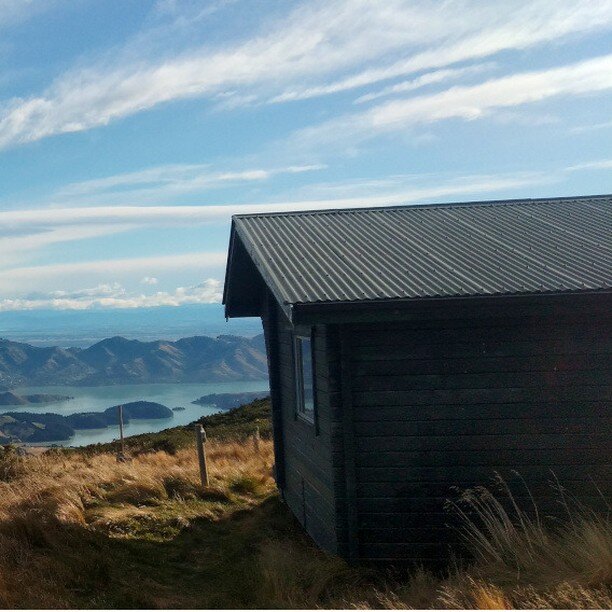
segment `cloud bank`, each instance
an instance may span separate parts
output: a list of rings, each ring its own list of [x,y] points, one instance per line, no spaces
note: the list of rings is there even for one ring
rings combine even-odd
[[[185,287],[178,287],[172,292],[162,291],[147,295],[128,292],[125,288],[118,283],[99,285],[93,288],[70,292],[64,291],[55,291],[45,294],[22,298],[10,298],[0,299],[0,312],[23,310],[51,309],[58,310],[125,309],[158,307],[163,306],[180,306],[190,304],[197,304],[220,303],[222,295],[222,285],[219,280],[210,278],[196,285]]]

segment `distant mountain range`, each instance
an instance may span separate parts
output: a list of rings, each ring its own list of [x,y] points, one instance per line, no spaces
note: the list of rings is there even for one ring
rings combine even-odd
[[[248,380],[259,380],[267,377],[267,365],[263,335],[248,338],[228,335],[222,335],[215,338],[204,336],[196,336],[173,341],[162,340],[149,342],[128,339],[118,336],[103,340],[87,348],[38,347],[0,338],[0,387],[11,388],[19,386],[63,385],[76,386],[96,386],[124,384],[193,382],[214,382]]]

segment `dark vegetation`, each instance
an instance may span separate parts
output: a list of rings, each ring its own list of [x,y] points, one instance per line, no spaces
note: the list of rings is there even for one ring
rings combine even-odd
[[[118,424],[118,406],[108,408],[102,412],[96,412],[78,413],[65,416],[53,413],[40,413],[8,412],[0,415],[0,433],[7,441],[36,443],[68,440],[72,437],[77,429],[100,429]],[[167,407],[155,402],[139,401],[125,404],[123,408],[123,418],[125,425],[132,419],[161,419],[173,417],[173,412]]]
[[[0,392],[0,405],[7,406],[11,406],[48,403],[60,401],[66,401],[74,398],[69,396],[52,394],[39,394],[19,395],[13,392],[7,390]]]
[[[125,423],[125,419],[158,419],[171,418],[173,415],[171,409],[159,403],[146,401],[135,401],[123,405],[123,417]],[[119,419],[118,414],[118,410],[119,406],[114,406],[107,409],[103,413],[107,420],[108,424],[118,424]]]
[[[254,401],[245,406],[228,411],[203,417],[191,424],[167,429],[159,432],[131,436],[126,439],[126,447],[129,452],[139,453],[156,451],[161,450],[174,452],[180,449],[193,447],[194,441],[194,425],[199,422],[204,426],[207,436],[216,440],[226,440],[245,439],[253,435],[258,429],[261,437],[266,439],[271,438],[270,405],[268,397]],[[89,454],[110,452],[115,453],[119,451],[119,442],[114,442],[95,444],[77,450]]]
[[[218,394],[216,393],[204,395],[191,403],[204,406],[212,406],[222,410],[227,410],[239,407],[255,400],[263,398],[267,396],[269,392],[241,392],[237,393],[224,393]]]
[[[34,442],[45,442],[69,439],[75,432],[62,415],[51,413],[34,413],[8,412],[0,415],[0,431],[5,439],[9,441]]]

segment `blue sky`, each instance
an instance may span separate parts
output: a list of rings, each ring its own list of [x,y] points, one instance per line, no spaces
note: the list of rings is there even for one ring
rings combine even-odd
[[[606,193],[612,192],[612,1],[508,1],[501,3],[458,1],[349,0],[298,2],[271,0],[179,1],[107,0],[0,0],[0,310],[145,308],[219,302],[231,213],[258,211]]]

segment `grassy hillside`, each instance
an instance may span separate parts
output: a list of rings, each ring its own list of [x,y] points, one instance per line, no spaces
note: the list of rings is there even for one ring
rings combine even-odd
[[[178,428],[129,440],[130,462],[117,463],[112,445],[102,445],[79,451],[52,451],[37,457],[22,458],[6,450],[0,460],[0,607],[170,608],[423,607],[449,608],[560,607],[609,608],[612,604],[612,530],[607,518],[573,514],[573,524],[552,534],[536,523],[513,521],[499,510],[491,498],[480,507],[491,528],[488,532],[466,528],[478,560],[472,567],[457,568],[440,577],[425,571],[354,569],[314,548],[277,496],[272,478],[273,454],[269,434],[269,406],[264,400],[232,412],[203,419],[210,441],[208,448],[211,488],[200,488],[191,428]],[[257,447],[251,435],[257,426],[264,436]]]
[[[226,440],[242,440],[253,435],[258,428],[262,437],[269,438],[271,435],[270,406],[268,399],[260,399],[240,408],[203,417],[199,422],[203,424],[207,433],[211,440],[219,441]],[[137,435],[126,438],[126,450],[133,454],[161,450],[171,453],[183,448],[193,448],[194,442],[194,431],[192,425],[171,428],[155,433]],[[78,451],[88,454],[116,453],[119,449],[119,442],[95,444]],[[68,450],[69,454],[76,451]]]

